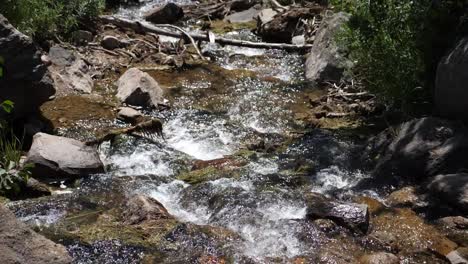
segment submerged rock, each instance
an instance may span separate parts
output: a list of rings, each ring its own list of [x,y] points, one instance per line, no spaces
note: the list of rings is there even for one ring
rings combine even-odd
[[[13,213],[0,204],[0,263],[5,264],[23,263],[46,264],[60,264],[71,263],[72,259],[68,254],[66,248],[53,242],[38,234],[29,228],[23,223],[16,219]]]
[[[172,24],[183,18],[184,14],[183,9],[174,3],[170,2],[160,7],[157,7],[149,11],[144,15],[144,19],[153,23],[158,24]]]
[[[428,186],[428,189],[432,192],[434,196],[439,198],[452,205],[464,211],[468,211],[468,173],[459,173],[457,174],[439,175],[435,177],[432,181]]]
[[[416,192],[415,188],[410,186],[411,187],[405,187],[397,191],[393,192],[387,197],[386,201],[389,206],[403,206],[414,207],[417,203],[419,200],[419,198]]]
[[[118,90],[117,97],[121,102],[133,105],[141,106],[150,108],[155,107],[159,104],[163,103],[163,91],[156,80],[152,78],[149,74],[142,71],[136,68],[131,68],[122,75],[117,82]]]
[[[31,39],[17,30],[9,23],[7,19],[0,14],[0,67],[1,71],[0,76],[0,102],[6,100],[10,100],[14,102],[13,116],[19,118],[24,117],[32,113],[38,112],[38,107],[48,100],[51,96],[55,94],[55,91],[52,80],[46,66],[41,60],[41,55]],[[4,111],[0,111],[0,117],[4,115]]]
[[[339,82],[342,77],[345,68],[350,66],[350,64],[343,54],[343,50],[339,47],[335,40],[336,36],[350,18],[349,14],[341,12],[328,17],[325,17],[318,30],[311,50],[307,57],[305,65],[305,73],[307,79],[314,82],[331,81]]]
[[[162,204],[155,199],[147,196],[142,195],[138,195],[133,197],[127,202],[125,206],[122,210],[123,212],[122,217],[125,223],[130,225],[139,224],[146,221],[156,220],[163,219],[171,219],[172,217],[167,211]]]
[[[367,205],[363,204],[348,203],[340,202],[329,199],[322,195],[314,193],[306,194],[307,211],[305,216],[309,219],[314,219],[321,218],[330,219],[341,225],[349,228],[355,231],[366,233],[369,226],[369,211]]]
[[[91,174],[100,173],[104,172],[104,167],[95,148],[90,147],[79,141],[73,139],[50,135],[43,133],[37,133],[33,138],[33,143],[27,157],[25,162],[35,164],[32,172],[33,176],[38,179],[56,180],[63,180],[69,178],[74,178]]]

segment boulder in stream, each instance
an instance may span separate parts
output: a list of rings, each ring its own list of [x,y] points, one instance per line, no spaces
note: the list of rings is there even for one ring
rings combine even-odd
[[[119,107],[119,112],[117,114],[117,118],[125,122],[128,122],[134,125],[135,125],[140,122],[143,121],[144,117],[142,113],[137,110],[134,109],[129,107],[121,107],[120,109]]]
[[[41,60],[41,53],[33,43],[32,39],[18,31],[9,23],[7,19],[0,14],[0,88],[0,102],[6,100],[10,100],[14,102],[14,106],[13,113],[14,117],[21,118],[38,111],[39,106],[48,101],[51,96],[55,94],[55,89],[51,78],[46,66]],[[5,113],[0,110],[0,117]]]
[[[306,196],[307,209],[306,214],[307,219],[330,219],[334,221],[338,224],[346,227],[358,232],[366,233],[369,227],[369,213],[368,206],[364,204],[341,202],[331,199],[317,193],[309,193]]]
[[[60,264],[71,263],[72,260],[64,246],[55,243],[36,233],[24,224],[15,218],[14,214],[7,209],[7,208],[0,204],[0,263],[5,264],[27,263],[36,264]]]
[[[132,105],[147,107],[152,108],[163,102],[163,91],[156,80],[149,75],[149,74],[142,71],[137,68],[131,68],[122,75],[117,82],[118,89],[117,98],[124,103]]]
[[[342,50],[335,41],[335,38],[338,32],[349,19],[350,15],[342,12],[341,12],[325,17],[318,30],[311,50],[307,57],[305,65],[305,73],[307,79],[314,82],[331,81],[339,82],[342,77],[344,70],[351,64],[345,57]]]
[[[126,224],[132,225],[141,223],[147,221],[163,219],[172,219],[172,217],[160,202],[148,196],[140,195],[136,195],[128,201],[123,209],[123,214],[122,216]]]
[[[174,3],[170,2],[162,6],[158,7],[157,7],[147,12],[144,16],[145,20],[149,21],[156,24],[171,24],[176,22],[182,18],[183,18],[184,14],[183,9]]]
[[[25,162],[35,164],[32,173],[35,178],[40,179],[52,180],[74,178],[91,174],[100,173],[104,172],[104,166],[100,159],[96,149],[88,146],[81,142],[73,139],[51,135],[43,133],[37,133],[33,138],[33,142]]]
[[[428,189],[432,192],[434,196],[439,198],[443,200],[449,204],[462,210],[467,211],[468,209],[468,173],[457,173],[453,174],[441,175],[436,176],[428,186]]]
[[[109,50],[113,50],[121,47],[122,45],[121,41],[116,37],[112,36],[104,36],[102,40],[101,41],[101,46]]]

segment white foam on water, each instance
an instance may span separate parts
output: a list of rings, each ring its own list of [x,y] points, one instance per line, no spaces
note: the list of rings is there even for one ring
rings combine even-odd
[[[220,121],[216,122],[216,121],[208,125],[203,122],[199,122],[188,117],[176,117],[167,122],[164,127],[164,132],[167,137],[166,142],[173,148],[189,155],[197,159],[204,160],[210,160],[220,158],[226,155],[232,154],[237,148],[234,135],[224,128],[224,123]]]
[[[186,222],[190,222],[201,225],[206,224],[211,215],[209,212],[208,208],[202,207],[198,207],[194,210],[186,210],[180,206],[180,195],[181,191],[189,186],[191,186],[180,180],[176,180],[169,183],[159,185],[156,189],[150,192],[149,195],[157,200],[162,203],[169,213],[177,218],[182,221]]]
[[[359,171],[355,172],[351,172],[340,168],[337,166],[331,166],[331,167],[323,169],[317,173],[314,182],[315,183],[311,191],[322,193],[329,191],[340,189],[348,189],[353,187],[357,185],[359,181],[367,177],[367,175]]]
[[[59,221],[66,214],[63,210],[52,209],[40,214],[39,213],[17,218],[21,221],[38,227],[49,226]]]
[[[104,159],[106,165],[112,165],[116,167],[116,174],[120,176],[124,176],[147,175],[149,174],[161,176],[171,176],[174,172],[169,163],[158,157],[162,157],[160,152],[156,150],[148,150],[137,148],[134,152],[130,154],[118,155],[112,155]]]
[[[262,158],[255,162],[252,162],[248,165],[252,171],[258,174],[265,175],[274,173],[278,172],[278,165],[273,160]]]
[[[254,190],[254,187],[252,182],[247,180],[245,181],[239,181],[232,179],[226,178],[222,178],[209,182],[216,188],[226,189],[229,188],[240,188],[248,192]]]

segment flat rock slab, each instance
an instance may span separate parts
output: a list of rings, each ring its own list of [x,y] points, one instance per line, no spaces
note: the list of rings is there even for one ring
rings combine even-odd
[[[74,178],[104,172],[104,166],[100,159],[96,149],[88,146],[81,142],[73,139],[45,134],[46,133],[37,133],[33,138],[33,142],[25,162],[34,164],[33,176],[38,179],[44,179],[51,180]]]
[[[25,224],[16,219],[13,213],[0,204],[0,263],[5,264],[60,264],[71,263],[72,260],[64,246],[55,243],[36,233]]]

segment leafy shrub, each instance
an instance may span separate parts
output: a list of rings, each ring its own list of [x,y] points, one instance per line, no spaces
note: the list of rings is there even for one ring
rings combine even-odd
[[[22,145],[20,140],[14,134],[7,121],[3,120],[0,120],[0,194],[10,194],[19,192],[20,186],[26,183],[31,173],[32,165],[28,164],[21,166],[20,159],[21,161],[21,155]],[[14,103],[8,100],[0,103],[0,108],[7,113],[11,112]]]
[[[368,89],[379,95],[382,100],[395,107],[403,107],[407,110],[417,102],[429,101],[437,63],[454,41],[457,27],[460,23],[460,18],[464,12],[464,0],[442,0],[438,1],[424,0],[403,1],[399,0],[331,0],[332,4],[339,9],[351,13],[352,17],[339,37],[338,41],[348,49],[350,58],[357,63],[352,72],[362,81]]]
[[[4,0],[0,7],[0,12],[15,26],[21,31],[36,38],[41,39],[49,38],[58,35],[65,35],[78,28],[80,23],[87,22],[100,14],[104,8],[104,0]]]

